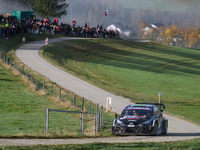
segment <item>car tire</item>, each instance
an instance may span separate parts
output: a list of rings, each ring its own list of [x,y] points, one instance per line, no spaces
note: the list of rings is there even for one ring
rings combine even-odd
[[[167,133],[168,127],[166,127],[166,124],[167,120],[163,120],[163,124],[162,127],[164,128],[164,132],[162,134],[166,135]],[[168,125],[167,124],[167,126],[168,126]]]
[[[154,128],[152,134],[153,136],[157,135],[158,125],[157,121],[156,123],[155,121]]]
[[[115,134],[114,126],[112,126],[112,134]]]
[[[165,129],[165,130],[162,134],[166,135],[167,133],[167,129]]]

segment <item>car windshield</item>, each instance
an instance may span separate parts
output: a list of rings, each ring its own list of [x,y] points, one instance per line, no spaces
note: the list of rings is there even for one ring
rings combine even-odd
[[[152,116],[153,114],[152,108],[142,107],[128,107],[126,108],[125,108],[121,114],[121,116],[127,116],[125,115],[134,116]]]

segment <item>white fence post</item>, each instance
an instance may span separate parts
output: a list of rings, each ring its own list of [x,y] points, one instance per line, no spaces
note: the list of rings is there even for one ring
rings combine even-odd
[[[46,110],[46,114],[45,125],[45,134],[48,134],[48,125],[49,113],[48,109],[48,108],[44,110]]]
[[[84,113],[82,111],[81,116],[81,135],[85,134],[84,133]]]

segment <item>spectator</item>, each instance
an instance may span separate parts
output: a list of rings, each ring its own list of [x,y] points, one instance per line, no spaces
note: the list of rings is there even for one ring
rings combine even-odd
[[[59,21],[58,18],[56,18],[56,24],[57,26]]]
[[[73,22],[73,26],[74,28],[76,24],[76,20],[74,18]]]

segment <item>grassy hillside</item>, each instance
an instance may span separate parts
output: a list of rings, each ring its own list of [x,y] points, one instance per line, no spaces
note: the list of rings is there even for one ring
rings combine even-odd
[[[135,102],[158,102],[158,93],[163,93],[161,100],[166,106],[166,112],[180,116],[195,123],[200,124],[200,114],[198,113],[200,104],[200,84],[199,86],[200,78],[200,50],[196,49],[190,49],[173,47],[160,45],[156,45],[149,43],[140,43],[128,41],[116,40],[104,40],[101,39],[97,40],[81,40],[60,42],[43,48],[44,50],[43,55],[51,61],[62,67],[69,72],[99,87],[108,91],[131,99]]]
[[[45,108],[60,110],[73,111],[81,111],[81,106],[82,98],[76,95],[76,108],[71,105],[73,101],[74,93],[69,91],[69,99],[66,104],[66,90],[62,90],[62,100],[58,99],[59,88],[54,83],[45,78],[41,75],[31,70],[26,65],[24,70],[28,69],[29,80],[19,74],[17,70],[13,70],[13,67],[7,66],[0,59],[0,106],[1,104],[0,110],[1,114],[0,115],[1,120],[0,125],[0,137],[6,137],[15,136],[24,137],[28,136],[33,137],[46,137],[45,130]],[[71,114],[61,113],[49,112],[49,133],[47,137],[70,136],[80,136],[80,114]],[[1,43],[0,52],[6,53],[8,57],[15,61],[17,67],[20,62],[15,58],[14,53],[17,48],[22,44],[22,37],[26,37],[27,42],[38,40],[45,39],[47,35],[21,34],[21,35],[10,38],[10,41],[3,39],[0,42]],[[111,135],[111,131],[112,121],[114,117],[114,113],[104,113],[104,119],[111,120],[104,123],[105,128],[100,131],[102,131],[100,135],[107,136]],[[85,115],[84,119],[90,120],[92,121],[85,121],[85,125],[84,130],[87,131],[93,131],[91,132],[85,132],[86,136],[94,135],[93,128],[94,130],[94,116]],[[35,85],[30,83],[30,74],[33,73],[33,79],[34,84],[37,77],[39,81],[39,89],[35,91]],[[85,111],[88,115],[89,107],[89,101],[85,100]],[[54,94],[51,96],[50,92],[52,82],[54,84]],[[92,103],[92,113],[96,112],[96,105]],[[43,80],[46,83],[45,92],[43,92],[42,87]],[[49,35],[47,36],[51,38],[56,36]],[[24,64],[20,64],[21,67]]]

